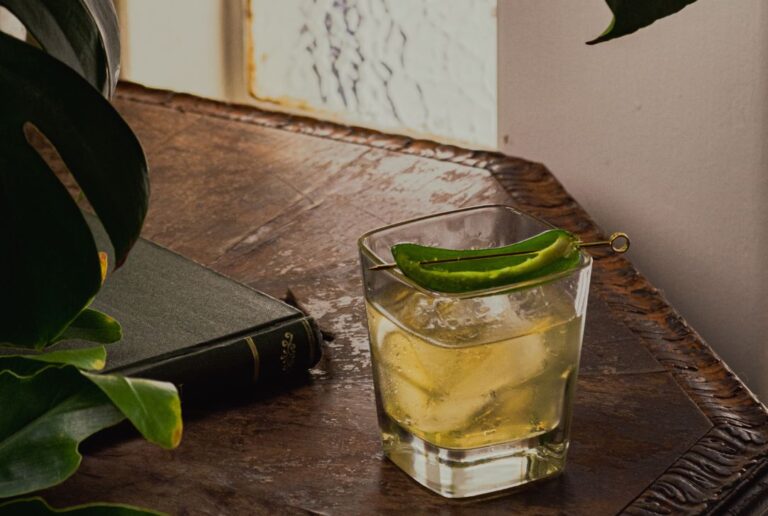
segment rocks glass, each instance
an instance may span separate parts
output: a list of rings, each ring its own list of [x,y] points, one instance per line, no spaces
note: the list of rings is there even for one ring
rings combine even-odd
[[[433,292],[416,285],[397,269],[370,271],[371,266],[393,261],[389,247],[402,241],[455,249],[466,249],[505,246],[552,228],[547,223],[509,207],[494,205],[463,209],[406,221],[369,232],[359,239],[377,407],[384,454],[419,483],[446,497],[467,497],[500,490],[560,474],[563,470],[569,442],[570,420],[586,311],[592,260],[583,251],[577,268],[516,284],[459,294]]]

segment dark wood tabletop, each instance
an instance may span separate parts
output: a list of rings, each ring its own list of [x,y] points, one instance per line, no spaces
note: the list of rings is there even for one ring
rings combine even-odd
[[[184,407],[185,426],[183,444],[175,451],[160,450],[130,433],[111,435],[87,446],[82,468],[73,478],[45,494],[53,505],[100,500],[138,504],[175,514],[314,513],[328,514],[413,513],[431,512],[452,513],[610,514],[759,513],[768,510],[768,421],[766,410],[626,257],[596,253],[567,468],[562,476],[509,493],[460,501],[444,499],[424,489],[381,456],[356,241],[361,233],[399,220],[472,205],[494,203],[511,204],[589,239],[603,236],[600,229],[543,165],[494,153],[469,150],[217,102],[124,84],[119,89],[115,105],[141,138],[151,167],[152,199],[144,236],[225,274],[280,298],[289,297],[316,318],[327,337],[324,360],[312,373],[310,383],[285,392]]]

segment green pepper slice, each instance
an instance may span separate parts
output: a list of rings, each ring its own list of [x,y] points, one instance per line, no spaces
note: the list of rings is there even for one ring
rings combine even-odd
[[[502,247],[474,250],[454,250],[409,243],[395,244],[391,249],[395,262],[404,275],[423,288],[439,292],[458,293],[497,287],[529,280],[570,269],[578,265],[580,260],[579,241],[573,234],[561,229],[553,229],[513,244]],[[509,253],[529,253],[507,256],[492,256]],[[439,260],[458,260],[438,263],[431,263]],[[475,259],[480,256],[491,256],[486,259]]]

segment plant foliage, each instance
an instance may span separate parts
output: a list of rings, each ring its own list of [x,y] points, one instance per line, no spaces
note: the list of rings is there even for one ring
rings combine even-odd
[[[167,383],[95,373],[106,366],[105,346],[42,352],[59,341],[75,339],[109,344],[122,338],[120,324],[106,314],[87,308],[105,278],[106,259],[98,253],[91,231],[74,199],[27,137],[35,129],[51,143],[96,213],[113,246],[116,266],[120,267],[138,237],[147,211],[149,190],[146,160],[137,138],[105,97],[113,93],[119,70],[119,34],[112,0],[0,0],[0,6],[5,6],[22,21],[41,49],[0,32],[0,177],[0,344],[15,349],[0,359],[0,498],[17,496],[58,484],[75,472],[81,461],[78,445],[91,434],[127,419],[148,441],[170,449],[179,445],[182,429],[180,402],[175,386]],[[0,505],[2,514],[155,514],[121,505],[89,505],[57,510],[38,498],[17,500]]]
[[[147,209],[149,188],[146,162],[138,140],[109,102],[66,65],[27,44],[6,35],[0,34],[0,145],[0,220],[4,221],[0,231],[0,289],[5,295],[0,298],[0,341],[39,349],[53,342],[90,302],[101,285],[100,262],[91,231],[72,197],[25,137],[24,125],[31,124],[41,131],[55,147],[99,217],[113,244],[118,265],[123,262],[139,234]]]
[[[595,44],[627,35],[651,24],[659,19],[673,14],[697,0],[605,0],[614,16],[612,21],[606,30],[599,36],[587,44]]]
[[[162,513],[120,504],[89,504],[76,506],[63,509],[56,509],[50,506],[42,498],[23,498],[4,503],[0,503],[0,513],[4,516],[42,516],[62,514],[76,516],[157,516]]]
[[[77,448],[80,442],[95,432],[116,424],[127,418],[146,439],[167,448],[176,447],[180,441],[182,429],[179,399],[174,386],[167,383],[109,375],[98,375],[85,372],[71,365],[49,364],[37,357],[13,357],[0,360],[0,404],[3,408],[0,415],[0,498],[21,495],[58,484],[75,472],[82,458]]]
[[[120,65],[120,45],[118,25],[113,3],[100,0],[33,0],[0,0],[0,5],[5,7],[17,17],[46,52],[71,68],[107,97],[111,96],[117,83]]]

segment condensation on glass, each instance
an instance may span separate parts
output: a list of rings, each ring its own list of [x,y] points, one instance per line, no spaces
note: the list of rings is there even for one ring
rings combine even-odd
[[[250,92],[253,97],[321,118],[390,131],[483,147],[497,147],[496,28],[496,0],[283,0],[250,0]]]

